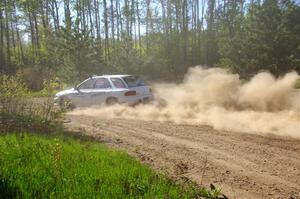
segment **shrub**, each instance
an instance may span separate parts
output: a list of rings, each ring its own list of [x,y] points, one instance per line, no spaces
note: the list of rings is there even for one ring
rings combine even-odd
[[[298,79],[295,86],[296,88],[300,89],[300,79]]]
[[[29,90],[18,74],[14,76],[1,75],[0,94],[1,92],[0,101],[0,132],[15,131],[22,132],[26,131],[41,132],[50,132],[52,128],[57,127],[57,120],[60,116],[60,111],[54,107],[54,105],[51,99],[43,98],[37,98],[33,99]]]

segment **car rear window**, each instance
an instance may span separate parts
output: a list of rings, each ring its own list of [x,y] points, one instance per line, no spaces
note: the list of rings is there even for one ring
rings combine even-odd
[[[125,84],[123,82],[120,78],[111,78],[112,83],[113,83],[116,88],[126,88]]]
[[[146,84],[140,77],[136,76],[125,76],[127,77],[123,77],[123,80],[127,83],[128,87],[133,87],[146,86]]]

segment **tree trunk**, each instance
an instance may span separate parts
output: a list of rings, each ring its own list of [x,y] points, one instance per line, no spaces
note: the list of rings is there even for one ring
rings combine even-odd
[[[126,19],[126,37],[129,38],[130,32],[129,27],[130,29],[129,24],[129,4],[128,0],[125,0],[125,12],[124,12]]]
[[[54,0],[55,11],[56,15],[56,21],[57,25],[56,23],[57,29],[58,31],[59,29],[60,24],[59,21],[59,9],[57,4],[57,0]]]
[[[119,6],[119,0],[116,0],[115,8],[116,10],[116,16],[117,24],[116,22],[117,26],[117,39],[119,42],[120,38],[120,23],[119,8],[118,10]]]
[[[115,35],[114,24],[115,26],[114,22],[115,24],[114,19],[114,9],[113,0],[111,0],[110,2],[111,6],[110,4],[111,12],[111,24],[112,38],[113,43],[115,38]]]
[[[66,29],[69,33],[71,30],[71,14],[69,4],[70,4],[70,0],[64,0],[64,7],[65,21]]]
[[[85,0],[81,1],[81,6],[82,18],[83,32],[85,35],[86,31],[86,20],[85,5]]]
[[[97,39],[100,40],[101,40],[100,27],[99,11],[99,4],[98,0],[94,0],[94,13],[95,17],[94,15],[95,21],[96,31]]]
[[[51,0],[51,13],[53,21],[55,31],[59,30],[58,29],[56,20],[57,20],[55,12],[55,8],[54,1],[56,0]],[[31,15],[31,13],[27,13],[30,15]],[[30,12],[29,10],[28,12]]]
[[[91,37],[94,38],[94,25],[92,19],[92,14],[91,3],[92,2],[88,1],[88,14],[89,18],[90,28],[89,27],[90,31]]]
[[[120,28],[120,35],[122,39],[123,36],[123,31],[124,33],[123,29],[122,14],[121,9],[120,2],[117,0],[118,4],[118,8],[119,12],[118,10],[119,15],[117,16],[119,16]]]
[[[38,25],[36,12],[34,10],[33,15],[34,25],[35,29],[35,33],[36,37],[35,36],[36,42],[35,40],[36,44],[38,50],[40,48],[39,33]]]
[[[185,0],[183,1],[182,12],[183,22],[182,26],[183,30],[183,60],[184,70],[186,66],[187,68],[187,51],[188,35],[188,15],[187,4],[187,0]],[[184,72],[186,71],[182,71],[180,72]]]
[[[1,70],[1,74],[4,74],[4,68],[5,64],[4,55],[4,32],[3,17],[3,13],[1,9],[1,6],[0,9],[0,60]]]
[[[11,56],[10,51],[10,42],[9,27],[8,9],[8,7],[7,0],[4,0],[5,4],[4,2],[5,10],[5,17],[6,19],[5,21],[6,25],[5,23],[6,28],[5,26],[6,34],[6,57],[7,55],[6,62],[6,66],[9,66],[10,64],[10,60]]]
[[[151,0],[146,0],[147,5],[146,8],[147,12],[146,10],[146,48],[148,51],[149,47],[149,21],[151,17],[151,12],[150,14],[151,10],[150,12],[150,6]]]
[[[139,53],[141,56],[142,52],[142,48],[141,37],[141,32],[140,28],[141,24],[140,19],[139,2],[137,0],[136,5],[137,18],[138,24],[138,37],[139,49]]]
[[[131,0],[130,16],[130,37],[132,40],[133,36],[133,23],[135,23],[135,18],[134,16],[135,14],[134,9],[135,11],[134,6],[135,8],[134,4],[135,6],[134,0]]]
[[[106,62],[109,56],[109,37],[108,22],[107,9],[107,5],[106,0],[103,0],[104,13],[104,17],[105,33],[105,52]]]

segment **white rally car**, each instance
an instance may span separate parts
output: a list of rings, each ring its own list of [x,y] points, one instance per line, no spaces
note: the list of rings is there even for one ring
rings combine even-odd
[[[72,106],[87,106],[105,104],[111,105],[117,103],[125,103],[129,105],[133,105],[138,103],[147,102],[153,99],[151,89],[141,78],[137,76],[127,75],[105,75],[101,76],[93,76],[85,80],[81,83],[73,88],[61,91],[56,94],[54,99],[56,104],[61,106],[67,103]]]

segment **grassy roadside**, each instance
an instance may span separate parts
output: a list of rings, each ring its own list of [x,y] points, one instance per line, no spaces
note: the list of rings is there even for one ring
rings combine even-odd
[[[3,82],[0,87],[0,199],[5,198],[221,198],[218,190],[212,186],[211,189],[200,188],[193,183],[181,184],[153,171],[125,153],[109,149],[103,145],[94,141],[65,132],[62,123],[63,111],[54,107],[52,101],[32,97],[32,95],[18,76],[4,76],[0,78]]]
[[[111,150],[101,144],[89,141],[84,141],[76,140],[72,138],[31,134],[2,134],[0,137],[0,198],[108,198],[198,198],[202,197],[207,198],[216,198],[219,194],[219,190],[212,190],[200,189],[192,184],[183,186],[161,175],[154,172],[149,168],[122,152]]]
[[[296,83],[295,88],[300,89],[300,79],[298,79]]]

